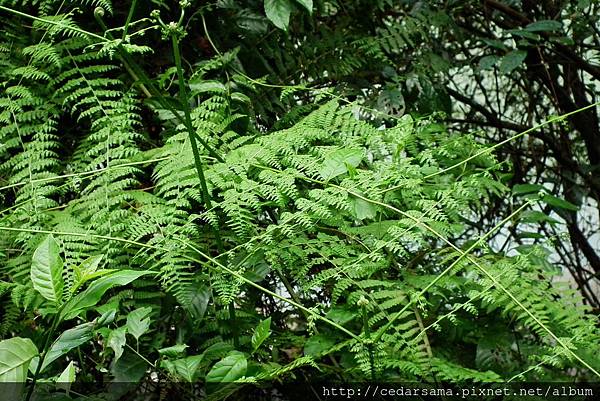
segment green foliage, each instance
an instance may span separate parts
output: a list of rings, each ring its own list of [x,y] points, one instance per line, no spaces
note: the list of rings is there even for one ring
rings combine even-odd
[[[283,30],[287,30],[289,23],[290,16],[292,8],[292,4],[290,0],[265,0],[264,4],[265,12],[267,17],[274,25]]]
[[[16,337],[0,341],[0,383],[5,383],[5,393],[2,395],[14,399],[19,399],[23,390],[23,384],[26,380],[28,367],[31,361],[38,353],[36,346],[30,339],[26,338]]]
[[[254,332],[252,336],[252,352],[256,352],[263,342],[268,338],[271,333],[270,330],[271,318],[269,317],[259,323]]]
[[[30,339],[16,337],[11,339],[3,340],[0,344],[0,354],[2,362],[0,366],[0,381],[5,383],[16,382],[24,382],[29,362],[38,354],[36,347]]]
[[[206,382],[217,382],[221,383],[226,382],[231,382],[242,377],[246,373],[247,367],[247,362],[244,354],[238,351],[231,351],[227,356],[215,364],[206,376]]]
[[[62,300],[64,283],[62,274],[63,270],[62,261],[59,254],[60,251],[58,245],[52,236],[48,236],[40,246],[39,245],[33,255],[31,270],[31,281],[34,288],[45,298],[55,304],[60,304]]]
[[[575,293],[555,279],[558,272],[545,248],[524,244],[498,248],[491,234],[523,224],[557,221],[531,205],[536,202],[559,213],[576,212],[578,206],[532,183],[508,188],[505,184],[506,164],[473,135],[451,132],[433,112],[445,110],[434,83],[412,75],[424,61],[402,76],[393,70],[395,59],[416,48],[426,34],[422,15],[409,15],[400,23],[384,12],[384,1],[373,8],[381,22],[377,27],[360,17],[367,7],[358,3],[279,0],[250,2],[223,1],[209,6],[156,2],[156,12],[133,2],[81,1],[76,5],[89,13],[96,7],[94,20],[52,1],[34,2],[0,1],[0,12],[19,19],[0,30],[0,166],[1,190],[0,357],[17,344],[20,351],[0,360],[0,376],[19,382],[57,381],[68,393],[82,383],[132,382],[136,386],[166,379],[191,398],[203,392],[189,383],[245,383],[287,381],[299,376],[309,379],[382,380],[472,382],[595,378],[600,368],[591,350],[600,347],[600,333],[589,310]],[[512,196],[519,205],[480,236],[474,230],[490,202]],[[505,50],[504,56],[484,65],[510,74],[526,59],[521,50]],[[220,31],[212,38],[211,16],[227,18],[236,17],[228,38]],[[553,21],[528,25],[530,34],[556,31]],[[409,80],[429,97],[410,104]],[[423,54],[437,74],[448,68],[431,54]],[[215,398],[232,388],[205,387]],[[115,13],[114,26],[104,28],[104,15]],[[188,25],[207,29],[199,39]],[[261,37],[259,52],[247,45]],[[240,48],[229,47],[239,35]],[[328,27],[320,19],[340,22]],[[123,27],[115,22],[128,14]],[[376,80],[367,67],[377,68]]]

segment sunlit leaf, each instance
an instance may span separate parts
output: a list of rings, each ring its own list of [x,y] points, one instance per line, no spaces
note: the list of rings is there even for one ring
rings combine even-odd
[[[76,374],[74,363],[72,360],[59,376],[56,381],[57,387],[64,390],[68,393],[70,391],[71,385],[75,380]]]
[[[74,283],[71,292],[74,293],[85,283],[88,281],[93,280],[102,276],[109,274],[115,270],[109,269],[105,269],[97,270],[103,258],[103,255],[96,255],[90,257],[86,259],[78,266],[73,266],[74,278]]]
[[[27,373],[30,362],[38,353],[36,346],[30,339],[26,338],[16,337],[0,341],[0,383],[5,383],[2,387],[3,394],[0,398],[8,400],[19,400],[23,391],[23,385],[27,378]]]
[[[176,357],[181,355],[185,353],[185,351],[189,346],[186,344],[178,344],[176,345],[159,349],[158,351],[160,355],[164,355],[170,357]]]
[[[358,220],[371,219],[375,218],[377,214],[377,209],[376,205],[361,198],[350,195],[350,199],[352,207],[352,211],[354,215]]]
[[[513,186],[512,191],[514,195],[521,195],[535,193],[540,192],[538,191],[544,190],[544,186],[537,184],[518,184]]]
[[[46,299],[56,304],[61,302],[63,293],[64,281],[62,276],[63,272],[63,262],[60,256],[60,248],[51,234],[36,248],[33,256],[30,274],[33,287]]]
[[[325,180],[329,180],[343,174],[347,173],[348,169],[347,164],[353,167],[357,167],[363,159],[363,151],[356,149],[338,149],[326,155],[325,159],[319,172],[320,174]]]
[[[121,270],[95,280],[89,287],[66,303],[61,315],[65,319],[71,319],[84,310],[96,305],[106,291],[117,286],[127,285],[138,278],[145,275],[151,274],[154,272],[146,271]]]

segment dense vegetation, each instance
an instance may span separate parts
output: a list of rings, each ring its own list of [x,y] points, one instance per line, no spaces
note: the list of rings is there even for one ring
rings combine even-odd
[[[78,398],[80,393],[110,399],[132,399],[134,393],[206,395],[218,400],[247,386],[324,381],[413,381],[432,384],[531,381],[597,381],[600,377],[599,281],[600,129],[595,101],[600,87],[600,5],[589,1],[460,1],[222,0],[216,1],[0,0],[0,369],[0,382],[16,383],[1,393],[10,399]]]

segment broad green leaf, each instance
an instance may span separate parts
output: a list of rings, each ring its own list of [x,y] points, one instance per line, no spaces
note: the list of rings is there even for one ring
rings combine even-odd
[[[239,264],[242,268],[244,277],[254,282],[259,282],[263,280],[271,270],[271,266],[265,259],[264,251],[260,250],[260,251],[250,253],[240,252],[232,262],[234,264]]]
[[[0,341],[0,383],[9,383],[1,388],[4,390],[0,399],[13,400],[19,400],[22,394],[24,385],[27,378],[27,370],[32,359],[38,355],[38,350],[32,341],[27,338],[14,337],[6,340]]]
[[[353,311],[343,307],[333,307],[326,315],[327,318],[337,323],[342,325],[352,320],[356,317],[356,313]]]
[[[162,361],[161,366],[167,370],[174,377],[183,379],[188,382],[192,382],[196,381],[197,377],[198,369],[203,359],[203,355],[197,355],[184,358],[171,361],[172,360],[166,360]]]
[[[533,193],[537,193],[540,191],[544,190],[544,186],[537,184],[516,184],[512,189],[513,194],[516,195],[521,195]]]
[[[252,99],[246,95],[242,93],[238,92],[234,92],[230,94],[232,100],[235,101],[239,102],[243,104],[250,105],[252,104]]]
[[[253,12],[248,9],[243,9],[237,13],[235,22],[237,26],[244,30],[249,31],[256,34],[263,34],[267,31],[268,27],[268,23],[266,18],[262,15]],[[239,94],[239,92],[233,92],[231,95],[233,99],[233,94]]]
[[[111,368],[111,372],[114,377],[113,382],[121,384],[124,383],[136,383],[143,377],[146,372],[147,366],[147,362],[135,353],[126,351],[120,359],[112,363]]]
[[[224,84],[218,81],[214,80],[199,80],[201,81],[196,81],[189,84],[191,91],[193,95],[200,93],[212,92],[215,93],[223,93],[227,90]]]
[[[542,31],[556,31],[562,29],[562,23],[558,21],[552,20],[539,20],[541,21],[536,21],[529,24],[525,27],[525,30],[533,32]]]
[[[189,346],[186,344],[178,344],[176,345],[159,349],[158,351],[160,355],[164,355],[168,357],[176,357],[181,355],[185,353],[185,351]]]
[[[497,64],[500,59],[498,56],[493,55],[489,55],[481,58],[478,65],[479,65],[479,69],[483,70],[487,70],[490,69]]]
[[[347,165],[354,167],[358,166],[362,160],[363,156],[362,150],[354,149],[347,149],[339,149],[329,153],[326,157],[319,172],[322,177],[326,180],[329,180],[343,174],[347,173],[348,171]]]
[[[522,50],[513,50],[508,53],[504,56],[503,56],[499,67],[499,71],[504,74],[508,74],[521,65],[527,56],[527,52]]]
[[[244,277],[252,281],[257,283],[263,281],[268,274],[271,270],[271,266],[263,259],[253,264],[250,264],[249,267],[244,270]]]
[[[157,81],[160,87],[163,88],[167,87],[172,78],[177,74],[177,70],[176,66],[173,66],[169,68],[164,72],[157,77]]]
[[[13,382],[25,382],[28,365],[32,359],[38,355],[38,351],[36,346],[30,339],[26,338],[16,337],[0,341],[0,383]]]
[[[60,248],[51,234],[37,247],[33,255],[32,264],[30,274],[33,286],[44,298],[56,304],[60,303],[62,298],[64,283],[62,275],[63,271],[63,262],[60,256]]]
[[[542,212],[533,210],[529,210],[522,213],[520,221],[523,223],[540,223],[547,222],[551,224],[559,224],[559,221],[549,216]]]
[[[115,356],[113,361],[116,362],[122,356],[124,347],[126,344],[126,336],[127,328],[126,326],[122,326],[111,331],[108,338],[107,342],[109,347],[113,349]]]
[[[331,348],[335,345],[335,340],[327,336],[319,334],[309,338],[306,342],[304,348],[304,354],[308,356],[316,356],[323,353]]]
[[[78,270],[79,276],[76,276],[76,279],[84,280],[89,278],[88,277],[92,274],[96,272],[103,258],[103,254],[92,256],[86,259],[78,266]]]
[[[579,10],[583,10],[590,6],[591,5],[593,0],[578,0],[576,5]]]
[[[541,200],[551,206],[553,206],[562,209],[574,211],[578,211],[579,207],[576,205],[563,199],[547,194],[545,194]]]
[[[401,115],[404,113],[406,105],[405,100],[401,91],[396,87],[390,85],[389,87],[385,89],[380,92],[377,100],[377,104],[379,109],[387,113],[397,115]]]
[[[571,38],[566,36],[556,37],[557,36],[552,36],[551,38],[550,36],[550,41],[555,42],[561,44],[565,46],[571,46],[575,45],[576,42]]]
[[[244,376],[247,369],[247,360],[243,353],[236,351],[231,351],[227,356],[215,364],[206,376],[206,382],[232,382]]]
[[[544,237],[545,236],[537,232],[520,232],[516,235],[520,238],[524,238],[543,239]]]
[[[507,48],[506,44],[500,40],[492,39],[481,39],[484,43],[491,47],[502,50],[506,50]]]
[[[264,7],[267,18],[277,27],[285,31],[288,28],[290,15],[292,10],[291,0],[264,0]]]
[[[431,68],[433,72],[438,73],[447,72],[453,65],[445,58],[431,51],[427,56],[427,65]]]
[[[517,29],[513,30],[509,30],[504,32],[509,33],[510,33],[517,36],[535,41],[539,40],[542,38],[538,34],[527,30]]]
[[[74,272],[74,283],[71,289],[71,293],[76,293],[79,288],[86,282],[100,277],[108,274],[114,271],[113,269],[104,269],[98,270],[99,265],[103,258],[103,255],[96,255],[90,257],[86,259],[78,266],[74,266],[73,270]]]
[[[364,200],[364,199],[360,198],[350,195],[350,201],[352,206],[352,210],[353,214],[358,220],[371,219],[375,218],[377,214],[377,207],[373,204]]]
[[[529,256],[530,255],[535,254],[542,255],[546,257],[551,253],[550,251],[542,246],[535,244],[526,244],[524,245],[520,245],[515,248],[520,254]]]
[[[397,220],[383,220],[361,226],[349,228],[350,232],[358,234],[358,235],[373,236],[381,240],[389,231],[393,227],[397,225]]]
[[[207,361],[211,361],[225,357],[229,352],[233,350],[233,346],[231,344],[223,342],[217,342],[206,349],[202,354]]]
[[[54,361],[66,353],[90,340],[92,337],[94,329],[96,325],[95,322],[87,322],[79,325],[65,331],[56,339],[50,348],[44,359],[41,369],[43,371]]]
[[[71,385],[75,380],[75,376],[76,374],[73,360],[71,361],[67,367],[63,371],[59,376],[56,381],[57,387],[64,390],[68,393],[70,390]]]
[[[145,333],[149,330],[150,326],[150,320],[149,315],[152,311],[152,307],[143,307],[135,310],[128,314],[127,319],[127,331],[132,335],[138,340]]]
[[[296,0],[297,4],[298,3],[302,6],[311,14],[312,14],[313,6],[313,0]]]
[[[531,262],[544,268],[547,272],[560,273],[560,268],[548,262],[548,258],[551,253],[549,250],[539,245],[521,245],[515,248],[519,253],[528,257]]]
[[[105,293],[105,292],[114,287],[128,284],[142,276],[154,273],[150,271],[121,270],[98,279],[93,282],[89,287],[69,301],[65,306],[61,314],[63,320],[71,319],[78,315],[80,312],[96,305]]]
[[[251,340],[253,352],[255,352],[260,346],[269,336],[271,334],[270,327],[271,321],[270,317],[259,323],[255,329]]]
[[[185,299],[185,303],[182,305],[189,314],[191,318],[198,321],[203,318],[210,299],[210,291],[208,287],[200,284],[196,284],[191,286],[190,286],[181,293],[181,298]]]
[[[118,305],[115,307],[113,303],[109,303],[109,308],[96,308],[96,312],[101,313],[101,316],[96,319],[98,326],[105,326],[111,323],[115,320],[118,308]]]

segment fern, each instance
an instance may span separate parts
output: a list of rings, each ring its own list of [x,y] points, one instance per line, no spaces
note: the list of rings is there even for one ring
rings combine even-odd
[[[64,289],[75,296],[84,290],[76,285],[77,269],[91,257],[102,257],[98,269],[153,272],[121,288],[110,288],[96,306],[78,314],[78,319],[102,323],[81,346],[80,354],[98,359],[88,378],[119,379],[120,369],[140,360],[149,366],[132,381],[213,379],[221,363],[236,361],[244,372],[236,377],[243,384],[292,380],[295,374],[334,380],[343,367],[345,379],[473,383],[518,379],[537,380],[594,377],[600,334],[590,311],[569,287],[557,281],[544,250],[528,245],[501,251],[491,249],[491,232],[473,239],[474,225],[489,201],[509,196],[502,177],[506,166],[472,135],[451,133],[433,116],[405,115],[387,99],[403,82],[389,70],[426,36],[419,16],[386,16],[378,27],[363,21],[366,34],[359,34],[348,23],[307,31],[305,39],[319,44],[313,48],[300,45],[291,28],[288,36],[272,31],[275,40],[256,41],[261,49],[250,56],[246,47],[221,52],[216,46],[231,43],[206,36],[183,39],[182,25],[168,26],[158,14],[133,20],[146,9],[131,9],[125,26],[94,33],[77,11],[100,7],[120,18],[124,5],[102,0],[79,1],[68,5],[49,0],[0,2],[32,13],[33,24],[8,23],[0,32],[0,188],[4,210],[0,211],[0,338],[29,333],[36,341],[58,326],[49,318],[57,313],[35,289],[30,274],[33,252],[48,233],[54,233],[64,264]],[[157,27],[178,46],[185,40],[208,41],[207,56],[195,64],[175,58],[175,67],[161,66],[162,48],[149,61],[150,41],[141,36]],[[246,5],[221,1],[205,12],[221,9],[240,18],[241,42],[257,39],[266,20]],[[366,89],[350,83],[371,65],[388,69]],[[77,357],[63,356],[37,379],[58,376]],[[259,59],[266,75],[255,79],[244,71],[243,58]],[[138,308],[148,308],[151,325],[130,321]],[[333,1],[322,5],[326,20],[339,11]],[[497,227],[517,221],[526,204]],[[339,94],[352,95],[356,102],[344,101]],[[298,49],[296,53],[281,51],[281,46]],[[192,14],[205,27],[204,15]],[[198,395],[193,383],[186,391]],[[168,83],[176,77],[181,86]]]

